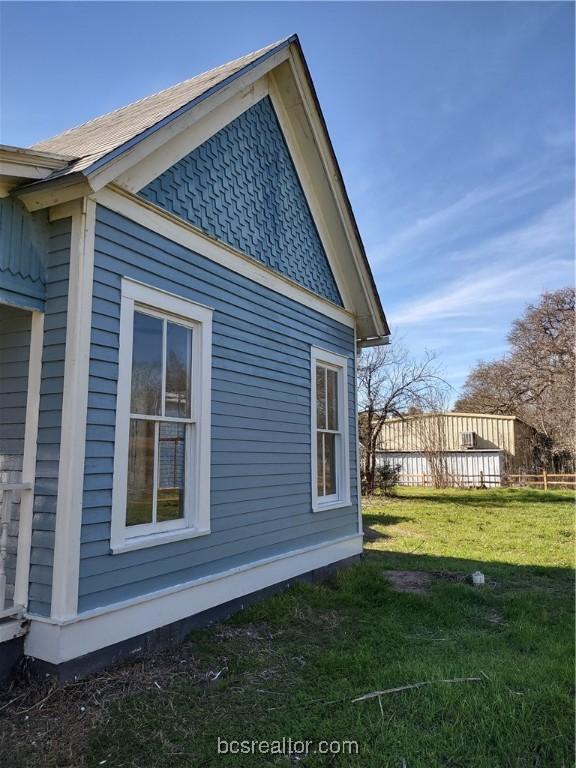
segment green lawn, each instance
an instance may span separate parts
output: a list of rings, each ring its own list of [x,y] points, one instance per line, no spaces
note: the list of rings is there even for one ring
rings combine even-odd
[[[143,693],[117,698],[91,727],[86,744],[76,750],[78,766],[82,752],[88,766],[155,768],[196,768],[212,766],[359,766],[371,768],[524,768],[573,766],[573,509],[571,493],[518,490],[476,491],[437,491],[410,488],[396,498],[373,502],[366,508],[367,553],[360,565],[342,570],[322,586],[298,586],[241,613],[231,621],[194,634],[183,651],[183,666],[158,686],[151,679]],[[217,754],[217,737],[229,740],[266,740],[357,741],[359,755],[262,756]],[[418,570],[435,574],[428,594],[394,592],[385,577],[386,570]],[[357,702],[352,699],[371,692],[420,683],[431,684]],[[486,575],[486,587],[472,587],[458,578],[479,568]],[[438,681],[470,677],[480,680],[449,683]]]

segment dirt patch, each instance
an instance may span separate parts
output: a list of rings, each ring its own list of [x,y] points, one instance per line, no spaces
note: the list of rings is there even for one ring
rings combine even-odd
[[[455,581],[459,582],[464,580],[464,576],[460,574],[448,572],[440,572],[418,571],[413,570],[407,571],[399,571],[387,570],[383,572],[384,577],[389,581],[394,591],[421,594],[427,594],[435,581]]]
[[[429,591],[432,581],[432,576],[429,572],[415,571],[385,571],[384,576],[390,583],[394,591],[401,592],[408,592],[420,594],[424,594]]]

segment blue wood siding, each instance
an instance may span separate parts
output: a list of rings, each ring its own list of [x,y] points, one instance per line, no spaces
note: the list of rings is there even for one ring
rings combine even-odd
[[[20,482],[23,458],[28,382],[28,374],[31,322],[31,313],[10,306],[0,306],[0,482]],[[8,530],[8,557],[6,563],[7,585],[7,604],[11,604],[14,586],[19,519],[19,504],[15,503],[12,509],[12,521]]]
[[[49,231],[48,217],[45,210],[32,214],[28,212],[20,201],[10,197],[0,198],[0,301],[34,309],[44,309],[46,265]]]
[[[140,191],[142,197],[180,217],[323,297],[338,304],[342,303],[335,281],[270,99],[265,97]]]
[[[29,601],[29,612],[48,616],[50,612],[55,522],[60,445],[65,352],[70,248],[71,218],[51,223],[47,254],[45,318],[41,378],[36,473],[33,517]]]
[[[83,611],[130,598],[270,556],[357,532],[357,500],[353,364],[354,344],[353,330],[224,268],[100,206],[97,213],[91,352],[79,596],[79,609]],[[121,277],[127,276],[214,308],[212,392],[211,499],[211,535],[116,555],[110,554],[110,538]],[[310,409],[310,345],[317,345],[349,357],[350,436],[352,507],[312,514],[311,510]]]

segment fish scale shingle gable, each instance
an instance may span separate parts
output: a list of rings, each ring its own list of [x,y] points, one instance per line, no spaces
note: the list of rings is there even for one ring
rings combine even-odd
[[[205,231],[321,296],[341,306],[342,302],[339,292],[272,105],[269,98],[265,97],[140,191],[142,197]]]

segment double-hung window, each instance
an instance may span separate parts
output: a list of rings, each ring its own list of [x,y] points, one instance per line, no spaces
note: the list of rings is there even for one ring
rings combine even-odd
[[[209,533],[209,511],[211,319],[213,311],[200,305],[124,278],[122,285],[119,378],[118,383],[111,546],[114,551],[121,551]]]
[[[312,434],[312,503],[314,511],[350,505],[350,480],[348,427],[347,358],[316,348],[311,349]]]

